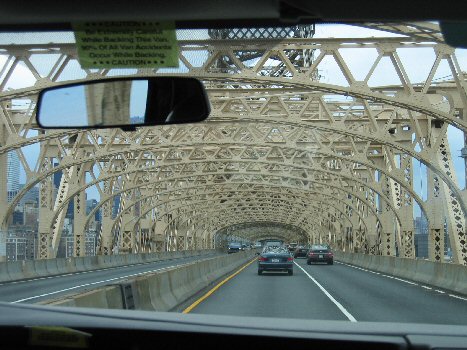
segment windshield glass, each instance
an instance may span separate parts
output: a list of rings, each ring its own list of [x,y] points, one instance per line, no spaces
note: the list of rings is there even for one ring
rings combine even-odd
[[[96,305],[91,293],[109,293],[103,308],[140,309],[160,305],[149,310],[223,315],[324,320],[458,324],[467,325],[466,135],[467,127],[467,50],[446,45],[437,22],[390,24],[381,23],[300,25],[280,28],[254,28],[175,30],[178,67],[81,68],[74,32],[0,33],[0,151],[0,301],[65,306]],[[204,85],[211,107],[211,116],[201,123],[118,129],[42,130],[35,121],[38,93],[43,88],[98,79],[152,76],[197,77]],[[74,106],[71,95],[58,99],[51,113],[59,120]],[[141,298],[157,298],[149,292],[162,285],[170,296],[171,304]],[[125,299],[121,286],[126,283],[137,297]],[[286,254],[284,258],[263,258],[264,253]],[[129,106],[140,97],[136,92],[127,102]],[[198,301],[194,297],[209,294]]]

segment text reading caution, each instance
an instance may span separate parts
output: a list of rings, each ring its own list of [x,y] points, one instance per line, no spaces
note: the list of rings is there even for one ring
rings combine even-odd
[[[178,47],[174,22],[84,22],[86,23],[77,23],[73,25],[78,53],[78,58],[82,68],[147,68],[178,67]]]

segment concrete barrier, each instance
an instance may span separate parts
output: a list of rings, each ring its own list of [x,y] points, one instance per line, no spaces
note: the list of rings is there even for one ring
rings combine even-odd
[[[104,268],[111,267],[111,256],[107,255],[99,255],[101,256],[97,256],[97,261],[98,265],[100,268]]]
[[[33,261],[34,265],[34,269],[36,276],[48,276],[47,265],[46,259],[42,259],[44,260],[35,260]]]
[[[6,281],[10,280],[9,272],[8,270],[9,264],[5,263],[0,263],[0,278],[2,278],[2,280]]]
[[[80,257],[76,258],[73,258],[76,269],[77,272],[86,271],[86,268],[84,262],[84,257]]]
[[[14,262],[8,263],[7,268],[8,273],[7,276],[12,280],[21,279],[23,275],[23,271],[22,267],[23,263],[20,261],[16,261]]]
[[[65,258],[57,258],[56,261],[58,272],[60,274],[65,274],[69,272],[68,268],[67,259]]]
[[[78,299],[70,298],[63,300],[61,306],[81,307],[96,308],[123,308],[123,299],[121,298],[120,287],[118,286],[109,286],[94,290],[83,293],[83,297]]]
[[[104,268],[145,263],[191,256],[197,256],[204,255],[210,252],[214,252],[217,250],[202,250],[198,251],[188,251],[166,252],[139,254],[127,254],[103,256],[91,256],[75,258],[65,258],[4,262],[0,263],[0,282],[4,282],[56,275],[76,272],[87,271]]]
[[[35,265],[34,261],[28,260],[30,261],[23,261],[22,268],[22,278],[32,278],[37,276],[37,274],[35,270]],[[12,280],[18,279],[16,277],[12,276],[10,276]]]
[[[46,259],[45,262],[46,262],[46,266],[47,274],[50,275],[56,275],[60,273],[58,269],[57,263],[57,259]]]
[[[120,291],[115,286],[98,288],[90,292],[80,293],[71,296],[42,303],[51,305],[64,306],[92,307],[107,308],[124,308],[122,286],[130,285],[135,308],[141,310],[170,311],[226,274],[236,269],[254,257],[254,252],[242,252],[240,253],[213,257],[190,263],[170,269],[157,272],[126,281],[121,282]]]
[[[351,253],[335,252],[335,256],[336,260],[384,273],[421,283],[456,292],[467,296],[467,266],[458,265],[456,264],[440,263],[424,260],[403,258],[388,256],[377,256],[358,253]]]

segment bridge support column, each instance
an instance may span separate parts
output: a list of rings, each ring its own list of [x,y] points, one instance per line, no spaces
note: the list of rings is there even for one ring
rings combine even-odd
[[[456,263],[467,266],[467,240],[466,213],[461,208],[462,197],[457,197],[449,188],[446,183],[443,183],[442,193],[444,200],[443,202],[445,207],[447,220],[447,225],[452,254],[453,262]],[[456,173],[453,164],[449,144],[446,136],[442,142],[438,151],[438,157],[439,163],[453,181],[454,183],[458,184]],[[444,253],[444,246],[443,248],[443,255]]]
[[[86,195],[85,191],[80,191],[74,198],[74,216],[73,223],[74,245],[74,257],[81,257],[86,255],[85,249],[86,245],[86,234],[84,224],[86,220]],[[72,179],[73,183],[73,188],[81,188],[85,183],[85,172],[83,167],[77,166],[75,178]]]
[[[429,258],[431,261],[440,262],[444,262],[444,229],[443,225],[444,217],[444,211],[441,194],[442,189],[440,180],[437,175],[428,169],[428,189],[429,217],[427,218],[429,223],[429,233],[428,242]]]
[[[150,240],[151,234],[150,236],[151,226],[151,220],[148,213],[148,215],[140,220],[140,228],[138,238],[138,252],[140,252],[147,253],[151,251]]]
[[[101,242],[99,250],[101,255],[110,255],[113,253],[113,249],[114,241],[112,235],[112,228],[113,224],[112,215],[111,204],[107,202],[103,206],[102,213],[102,217],[100,237]]]
[[[399,213],[401,220],[400,234],[401,240],[399,255],[401,257],[415,259],[414,229],[413,210],[413,204],[408,206],[402,207]]]
[[[165,236],[166,238],[165,232],[166,226],[167,228],[167,223],[165,222],[165,218],[159,218],[154,221],[152,225],[151,232],[151,248],[153,252],[161,252],[166,251],[166,243]]]
[[[111,255],[113,252],[113,238],[111,232],[113,224],[112,215],[113,197],[106,201],[109,197],[101,198],[105,202],[102,206],[101,215],[102,215],[101,219],[100,238],[99,236],[100,245],[98,251],[100,255]],[[111,182],[107,179],[104,183],[104,192],[106,195],[110,195],[111,189]]]
[[[177,219],[171,219],[173,218],[172,214],[168,214],[164,217],[166,217],[168,223],[165,229],[165,233],[166,251],[176,251],[177,249],[177,239],[178,231],[176,222],[175,220]]]
[[[136,240],[135,233],[136,230],[139,230],[139,225],[134,225],[134,216],[131,211],[127,211],[121,216],[120,233],[121,237],[120,238],[120,243],[119,252],[121,253],[130,254],[134,252]]]
[[[394,217],[391,212],[387,211],[381,215],[382,229],[381,228],[382,234],[382,255],[387,256],[396,256],[395,242],[394,221]]]
[[[379,255],[378,237],[376,236],[378,235],[377,228],[377,221],[375,216],[372,215],[365,218],[365,224],[368,230],[366,239],[367,245],[367,249],[366,247],[367,254],[374,255]]]
[[[53,214],[53,186],[51,177],[47,177],[40,183],[39,196],[39,223],[38,236],[39,240],[38,251],[38,259],[46,259],[50,257],[50,252],[52,248],[52,241],[53,235],[50,229],[50,221]],[[52,169],[51,158],[45,158],[42,164],[41,169],[42,173]]]
[[[7,154],[0,154],[0,213],[6,213],[8,204],[7,199]],[[7,233],[8,227],[0,227],[0,262],[6,261],[6,243]],[[1,143],[3,145],[3,137]],[[0,217],[4,218],[1,214]]]

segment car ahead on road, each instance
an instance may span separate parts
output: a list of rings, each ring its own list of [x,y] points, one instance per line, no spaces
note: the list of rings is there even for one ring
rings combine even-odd
[[[294,253],[297,248],[298,244],[296,243],[290,243],[288,246],[288,248],[289,252]]]
[[[313,245],[309,250],[307,256],[307,263],[309,266],[313,262],[325,262],[329,265],[333,265],[333,254],[329,246],[325,245]]]
[[[293,275],[293,258],[289,252],[285,247],[273,247],[275,248],[264,249],[260,255],[258,259],[258,275],[260,275],[265,271],[287,271],[289,275]]]
[[[236,253],[242,250],[242,245],[239,243],[230,243],[228,246],[228,254],[232,253]]]
[[[298,246],[295,250],[293,254],[294,254],[294,258],[298,258],[301,257],[306,258],[309,249],[303,246]]]

